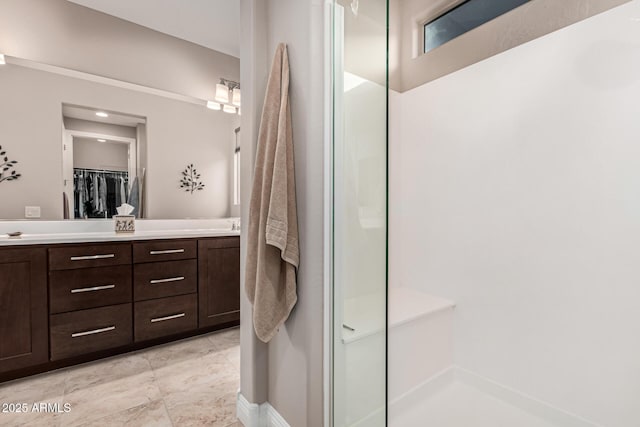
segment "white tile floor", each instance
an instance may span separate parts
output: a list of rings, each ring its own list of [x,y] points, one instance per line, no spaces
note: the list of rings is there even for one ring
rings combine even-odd
[[[141,427],[154,426],[185,426],[242,427],[235,417],[236,395],[239,385],[239,329],[234,328],[139,351],[6,383],[0,385],[0,403],[27,403],[29,409],[27,413],[0,413],[0,426],[45,426],[49,427],[84,426],[108,427],[113,426]],[[70,404],[70,413],[31,413],[33,403],[49,403]]]
[[[471,386],[454,380],[434,390],[428,391],[416,391],[417,395],[410,397],[415,403],[409,407],[405,404],[398,408],[393,405],[389,408],[389,426],[394,427],[413,427],[427,425],[442,427],[555,427],[553,424]]]

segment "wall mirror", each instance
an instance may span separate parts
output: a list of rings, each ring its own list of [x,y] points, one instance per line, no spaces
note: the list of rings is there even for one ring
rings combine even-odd
[[[62,141],[63,187],[63,219],[112,218],[117,212],[117,208],[126,202],[135,208],[133,213],[144,218],[144,193],[139,192],[145,188],[144,179],[146,168],[141,168],[141,174],[138,178],[138,146],[142,152],[146,151],[146,118],[119,113],[105,111],[96,108],[62,105],[64,133]],[[130,191],[135,187],[138,191]]]
[[[239,152],[238,137],[241,109],[241,89],[239,85],[239,30],[210,24],[220,17],[219,2],[197,6],[193,12],[204,17],[177,17],[189,21],[189,25],[169,25],[161,16],[172,14],[171,7],[179,8],[179,1],[163,4],[164,10],[143,22],[134,6],[122,7],[127,1],[63,0],[7,0],[0,4],[0,91],[3,101],[0,106],[0,144],[6,177],[15,172],[16,177],[0,181],[0,220],[110,219],[124,202],[134,205],[136,217],[150,219],[219,218],[239,215]],[[225,20],[239,20],[239,2],[228,2]]]

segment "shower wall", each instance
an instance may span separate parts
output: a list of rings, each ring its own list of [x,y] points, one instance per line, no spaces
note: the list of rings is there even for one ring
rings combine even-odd
[[[640,386],[640,178],[640,1],[633,1],[401,94],[390,94],[390,205],[391,285],[411,287],[455,302],[455,365],[599,425],[623,427],[637,426]]]

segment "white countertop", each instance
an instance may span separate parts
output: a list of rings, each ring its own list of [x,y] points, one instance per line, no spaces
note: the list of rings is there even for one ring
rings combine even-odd
[[[225,218],[212,220],[137,220],[135,233],[115,233],[113,221],[44,221],[36,222],[14,221],[0,221],[0,247],[7,246],[18,246],[42,244],[83,243],[164,239],[239,236],[241,232],[230,230],[235,218]],[[6,233],[11,231],[23,231],[21,238],[9,238]]]
[[[229,236],[239,236],[241,232],[221,229],[204,229],[200,230],[169,230],[147,231],[138,231],[134,233],[99,232],[71,233],[31,234],[24,234],[19,238],[10,238],[7,236],[0,236],[0,246],[11,246],[45,244],[78,243],[146,240],[184,238],[218,237]]]

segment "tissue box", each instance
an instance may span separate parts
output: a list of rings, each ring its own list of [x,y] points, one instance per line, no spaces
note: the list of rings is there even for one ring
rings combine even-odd
[[[113,217],[115,221],[115,233],[131,233],[135,232],[135,215],[115,215]]]

